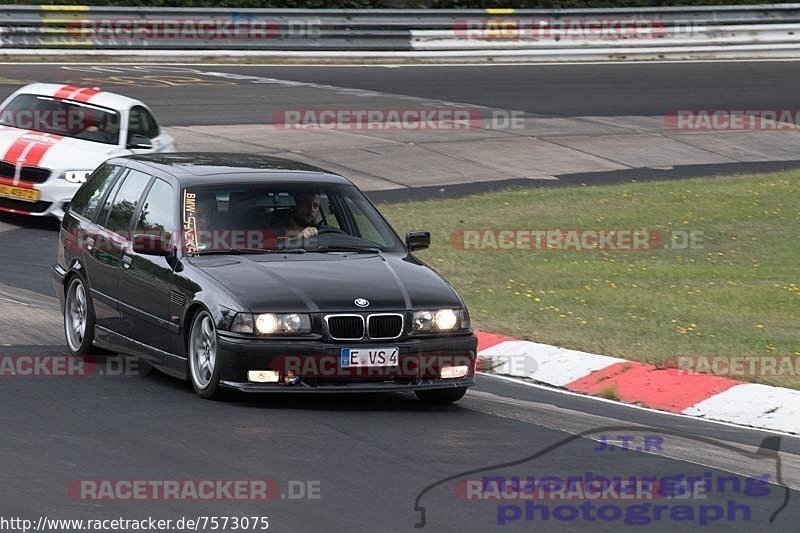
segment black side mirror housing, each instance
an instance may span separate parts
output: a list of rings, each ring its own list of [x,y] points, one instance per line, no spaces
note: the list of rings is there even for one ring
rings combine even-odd
[[[137,134],[133,134],[128,140],[127,147],[129,149],[152,149],[152,143],[150,139],[142,135]]]
[[[422,250],[429,248],[431,240],[430,232],[426,231],[414,231],[406,233],[406,245],[409,251]]]

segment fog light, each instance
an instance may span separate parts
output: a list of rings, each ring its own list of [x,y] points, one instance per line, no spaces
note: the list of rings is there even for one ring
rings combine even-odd
[[[465,377],[468,373],[469,367],[465,365],[461,365],[457,366],[445,366],[440,369],[440,377],[443,379],[451,379]]]
[[[256,383],[275,383],[279,382],[280,378],[280,374],[278,371],[266,370],[257,370],[253,371],[248,371],[248,381]]]
[[[284,383],[289,386],[295,385],[299,382],[300,378],[301,377],[297,376],[295,372],[290,370],[291,371],[287,371],[284,379]]]

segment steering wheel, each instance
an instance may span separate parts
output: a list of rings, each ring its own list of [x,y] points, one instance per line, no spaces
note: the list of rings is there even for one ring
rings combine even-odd
[[[317,228],[318,235],[323,234],[337,233],[340,234],[347,234],[346,232],[338,228],[332,226],[326,225],[322,225]]]

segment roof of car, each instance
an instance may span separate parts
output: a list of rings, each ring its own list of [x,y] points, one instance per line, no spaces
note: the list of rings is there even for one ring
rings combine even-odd
[[[46,83],[33,83],[20,88],[16,93],[23,94],[33,94],[54,97],[65,100],[93,104],[117,110],[127,109],[136,105],[143,105],[140,101],[120,94],[102,90],[96,87],[83,87],[74,85],[70,85]]]
[[[262,181],[266,178],[277,181],[288,181],[351,184],[346,178],[315,166],[287,159],[263,155],[236,153],[181,152],[177,153],[162,153],[134,155],[116,158],[117,161],[131,160],[140,162],[173,176],[186,186],[194,186],[232,180],[247,182]]]

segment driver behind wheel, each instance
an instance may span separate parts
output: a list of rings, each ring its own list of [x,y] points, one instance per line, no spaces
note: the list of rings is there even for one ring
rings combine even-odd
[[[319,193],[300,193],[295,196],[295,206],[293,206],[289,214],[288,220],[284,228],[287,237],[304,238],[314,237],[318,234],[317,223],[318,215],[319,217],[321,197]]]

